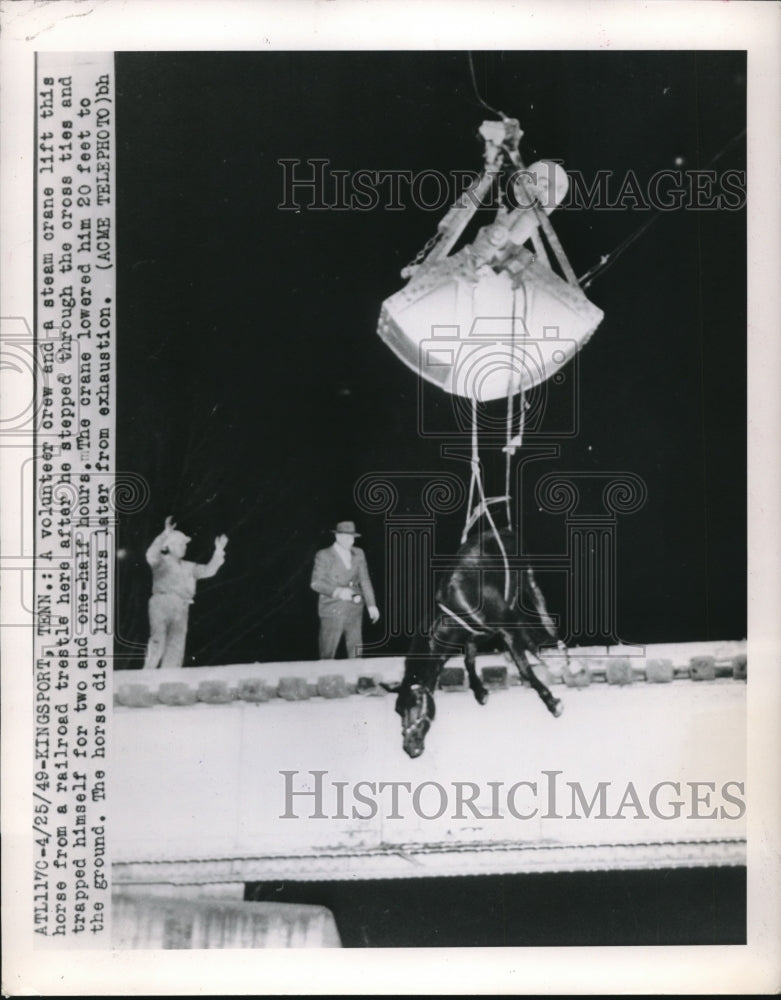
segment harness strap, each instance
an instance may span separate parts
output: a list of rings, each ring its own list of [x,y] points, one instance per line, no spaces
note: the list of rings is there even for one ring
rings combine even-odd
[[[480,631],[471,626],[462,618],[442,603],[438,601],[438,605],[441,610],[469,632],[475,635],[481,634]]]

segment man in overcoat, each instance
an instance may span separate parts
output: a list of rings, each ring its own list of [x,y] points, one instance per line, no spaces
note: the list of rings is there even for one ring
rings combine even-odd
[[[347,656],[352,658],[358,655],[362,641],[362,624],[364,605],[373,624],[380,618],[364,552],[353,544],[359,536],[353,521],[340,521],[334,529],[335,540],[333,545],[317,552],[311,580],[311,588],[319,594],[318,611],[320,621],[319,644],[320,659],[331,659],[335,657],[340,641],[344,635]]]

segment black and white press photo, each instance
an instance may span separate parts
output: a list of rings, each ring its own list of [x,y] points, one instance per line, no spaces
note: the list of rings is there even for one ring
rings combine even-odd
[[[635,4],[598,5],[591,23],[576,5],[498,9],[493,29],[476,5],[416,8],[405,30],[377,3],[306,4],[312,24],[248,4],[219,26],[212,6],[161,5],[192,24],[144,33],[115,3],[105,43],[74,44],[72,25],[7,45],[25,54],[27,113],[11,148],[27,158],[30,241],[25,297],[5,292],[2,346],[18,404],[4,419],[4,490],[25,526],[8,549],[6,639],[33,667],[10,688],[24,714],[26,822],[5,826],[31,877],[12,876],[15,894],[28,893],[18,955],[89,956],[68,981],[83,990],[116,989],[106,960],[129,970],[122,990],[180,990],[179,970],[199,968],[199,989],[227,971],[240,991],[307,992],[321,960],[356,978],[339,987],[438,990],[431,972],[448,958],[447,989],[462,992],[665,990],[749,992],[773,975],[766,944],[773,892],[760,889],[777,805],[767,778],[776,742],[771,508],[774,447],[772,233],[777,231],[777,129],[756,89],[778,69],[766,41],[778,26],[767,7],[671,4],[691,25],[678,29]],[[8,964],[3,988],[36,985],[19,960]],[[757,962],[739,983],[735,956],[751,953]],[[4,226],[4,245],[19,246],[25,225]]]

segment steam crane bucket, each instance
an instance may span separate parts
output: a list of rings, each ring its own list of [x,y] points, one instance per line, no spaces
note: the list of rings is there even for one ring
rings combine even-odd
[[[603,320],[603,312],[591,303],[579,288],[567,283],[548,267],[538,262],[527,250],[523,249],[498,273],[489,267],[475,268],[467,255],[460,253],[422,269],[399,291],[383,302],[377,334],[405,364],[423,378],[452,394],[485,402],[530,389],[554,375],[580,350]]]

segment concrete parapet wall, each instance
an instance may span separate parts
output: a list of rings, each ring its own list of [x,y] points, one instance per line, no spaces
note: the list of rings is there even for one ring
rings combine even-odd
[[[494,671],[490,698],[483,708],[460,685],[436,693],[437,712],[422,757],[411,761],[403,752],[394,696],[344,695],[368,675],[398,681],[402,659],[245,665],[140,675],[148,684],[149,707],[145,711],[119,705],[113,715],[110,801],[114,886],[131,885],[239,884],[266,878],[309,879],[400,877],[452,874],[745,863],[745,684],[735,679],[730,665],[745,652],[741,643],[716,646],[653,647],[636,656],[588,655],[589,685],[559,690],[565,714],[554,720],[533,691],[514,682],[504,686]],[[224,694],[254,680],[276,691],[285,678],[298,678],[290,690],[313,689],[302,701],[277,695],[242,699]],[[707,682],[689,678],[692,658],[705,656]],[[114,677],[116,694],[137,677],[122,673]],[[481,667],[505,665],[501,656],[482,658]],[[551,683],[567,683],[558,678],[550,658]]]
[[[313,697],[335,698],[383,694],[382,684],[397,684],[403,675],[404,657],[382,657],[366,659],[244,664],[174,670],[120,671],[114,677],[115,705],[131,708],[147,708],[155,705],[222,704],[235,700],[259,703],[279,697],[289,701],[303,701]],[[545,683],[581,687],[594,682],[622,685],[639,681],[662,683],[676,679],[709,680],[726,677],[742,680],[746,678],[746,643],[737,641],[632,647],[590,647],[570,649],[567,657],[557,652],[544,653],[542,666],[536,665]],[[488,685],[495,688],[521,684],[515,667],[501,653],[478,657],[478,667]],[[448,683],[447,673],[442,686],[450,690],[466,689],[466,684]],[[460,662],[455,657],[448,663],[454,678]]]

